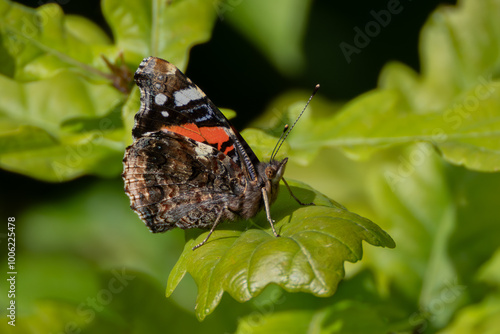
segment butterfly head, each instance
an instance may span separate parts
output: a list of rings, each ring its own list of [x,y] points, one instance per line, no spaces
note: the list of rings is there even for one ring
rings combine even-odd
[[[262,163],[259,167],[261,170],[259,174],[262,176],[261,182],[263,183],[266,191],[269,196],[270,203],[272,203],[276,200],[278,193],[279,183],[283,176],[288,158],[286,158],[281,161],[272,160],[268,163]]]

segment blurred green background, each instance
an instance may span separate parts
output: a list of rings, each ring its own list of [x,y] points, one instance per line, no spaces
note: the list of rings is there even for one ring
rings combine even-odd
[[[299,123],[295,131],[298,139],[289,141],[292,158],[286,172],[287,178],[302,181],[376,223],[391,234],[398,246],[393,250],[366,247],[363,262],[346,265],[347,278],[333,297],[319,298],[303,293],[287,293],[272,285],[258,297],[242,305],[226,295],[217,309],[201,323],[195,318],[194,311],[197,288],[188,274],[170,298],[164,297],[167,278],[183,249],[185,232],[178,230],[153,236],[130,209],[121,178],[114,171],[118,160],[110,162],[108,177],[84,176],[62,183],[49,183],[0,169],[1,217],[16,217],[16,316],[16,328],[7,325],[6,309],[8,301],[6,279],[2,280],[0,331],[10,333],[171,333],[190,332],[219,333],[436,333],[494,333],[500,325],[500,270],[498,193],[500,177],[497,171],[479,172],[446,162],[441,155],[427,144],[395,145],[359,159],[356,154],[332,145],[317,151],[315,147],[293,150],[293,146],[312,128]],[[306,100],[316,82],[323,86],[302,123],[310,124],[335,115],[344,103],[377,86],[381,69],[389,61],[397,60],[420,72],[422,59],[419,32],[436,7],[455,1],[401,1],[402,11],[348,62],[339,45],[343,42],[353,43],[354,29],[373,20],[372,10],[386,9],[392,1],[277,1],[273,11],[262,12],[262,17],[248,17],[245,12],[251,2],[257,7],[260,1],[234,0],[219,8],[215,1],[209,5],[218,13],[210,40],[191,49],[185,72],[218,106],[235,110],[238,116],[232,121],[239,130],[250,126],[277,129],[287,120],[289,106]],[[99,1],[58,1],[65,14],[83,15],[95,22],[111,36],[112,32],[101,12]],[[471,37],[495,49],[490,66],[481,75],[495,81],[498,73],[498,41],[481,41],[484,33]],[[402,182],[391,186],[386,173],[399,168],[408,173]],[[7,273],[7,232],[0,233],[2,266]],[[18,1],[28,6],[38,7],[42,1]],[[492,24],[477,29],[498,31]],[[493,8],[498,8],[498,1],[487,1]],[[480,67],[474,63],[463,67]]]

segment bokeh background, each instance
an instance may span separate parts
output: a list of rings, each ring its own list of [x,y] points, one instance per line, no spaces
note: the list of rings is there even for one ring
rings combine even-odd
[[[479,246],[468,252],[463,234],[445,244],[430,238],[436,227],[416,227],[419,207],[403,206],[396,197],[391,197],[389,189],[369,182],[363,176],[381,168],[381,162],[412,154],[410,150],[397,146],[364,161],[355,161],[336,148],[325,149],[309,164],[290,161],[286,177],[305,182],[356,212],[369,218],[391,233],[399,247],[393,251],[366,246],[366,264],[347,265],[347,279],[334,297],[322,299],[302,293],[290,294],[272,286],[254,300],[241,305],[225,295],[216,311],[201,323],[194,316],[196,286],[188,274],[170,299],[164,297],[167,278],[183,248],[185,232],[178,230],[158,235],[151,235],[130,208],[120,176],[105,178],[87,175],[62,183],[49,183],[0,169],[0,211],[3,217],[16,217],[17,291],[17,328],[7,326],[4,314],[7,303],[3,279],[0,299],[2,320],[0,330],[15,333],[159,333],[198,332],[211,333],[254,332],[267,333],[272,327],[276,332],[291,319],[303,319],[296,332],[307,331],[313,313],[335,305],[324,316],[323,328],[339,328],[344,332],[387,332],[388,327],[401,332],[461,332],[453,321],[462,307],[482,301],[489,288],[475,283],[473,273],[489,260],[496,246],[497,230],[492,227],[499,213],[492,214],[500,179],[497,174],[473,172],[443,162],[435,152],[416,171],[422,189],[408,191],[407,200],[416,199],[417,203],[434,203],[451,194],[453,206],[465,199],[476,206],[462,212],[470,224],[485,224],[487,236],[477,232],[474,238],[484,238],[484,247]],[[389,61],[397,60],[419,72],[419,32],[431,13],[439,6],[454,5],[455,1],[401,1],[402,12],[391,17],[391,22],[348,62],[339,46],[343,41],[352,44],[356,27],[362,27],[373,18],[369,11],[387,8],[389,1],[305,1],[305,29],[297,31],[296,48],[288,67],[276,59],[231,20],[230,16],[245,7],[234,0],[229,11],[217,19],[209,42],[191,48],[186,73],[218,106],[235,110],[238,116],[232,121],[238,129],[265,124],[267,116],[260,117],[276,103],[278,97],[288,94],[306,98],[316,83],[322,84],[316,103],[342,104],[376,87],[380,70]],[[113,38],[100,10],[99,0],[80,1],[58,1],[65,13],[85,16],[95,22]],[[455,275],[439,271],[439,260],[432,258],[461,248],[451,262],[458,268]],[[425,285],[426,279],[441,277],[448,287],[441,295],[432,293],[432,284]],[[479,308],[478,313],[498,314],[499,304],[494,300]],[[2,264],[6,263],[6,230],[1,233]],[[404,261],[422,270],[417,278],[403,266]],[[489,322],[477,332],[488,332],[495,322],[487,317]],[[31,7],[38,7],[43,1],[17,1]],[[369,314],[362,318],[369,328],[357,324],[359,314]],[[266,13],[262,19],[268,21],[280,13]],[[499,266],[491,265],[482,271],[493,271]],[[388,254],[402,248],[404,253]],[[375,311],[374,304],[384,309]],[[445,251],[435,253],[440,246]],[[436,193],[436,188],[447,194]]]

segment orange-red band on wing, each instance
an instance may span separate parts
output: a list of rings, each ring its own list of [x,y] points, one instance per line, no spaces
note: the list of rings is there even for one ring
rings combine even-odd
[[[188,123],[181,126],[173,125],[175,126],[165,126],[161,127],[162,131],[168,131],[172,132],[188,137],[192,139],[200,142],[204,142],[206,139],[203,137],[199,127],[196,124],[192,123]]]
[[[175,126],[166,126],[162,127],[162,131],[170,131],[187,137],[200,142],[205,142],[209,144],[217,144],[218,149],[221,150],[223,144],[229,141],[229,137],[224,128],[220,127],[199,127],[193,123],[186,123],[186,124]],[[226,154],[235,148],[233,145],[230,145],[222,152]]]

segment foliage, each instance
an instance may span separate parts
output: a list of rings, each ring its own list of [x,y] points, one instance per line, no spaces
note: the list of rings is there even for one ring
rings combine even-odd
[[[170,5],[163,1],[151,1],[143,2],[106,0],[102,2],[102,11],[114,34],[114,43],[93,23],[83,18],[64,14],[58,5],[50,3],[33,10],[7,0],[1,0],[0,4],[3,60],[0,65],[0,88],[3,97],[0,111],[1,167],[47,181],[63,181],[87,174],[103,176],[115,176],[121,172],[121,159],[125,146],[124,137],[129,141],[132,115],[126,113],[122,121],[121,113],[131,110],[123,107],[138,101],[137,89],[133,94],[127,94],[131,87],[131,72],[145,56],[153,54],[170,60],[182,68],[186,66],[188,49],[193,45],[208,40],[215,18],[210,1],[196,0],[176,2]],[[195,13],[191,16],[184,15],[185,12]]]
[[[393,240],[374,223],[348,211],[343,207],[320,194],[314,192],[312,197],[298,187],[293,187],[296,193],[317,205],[301,208],[290,208],[290,198],[284,200],[283,195],[273,207],[273,214],[276,219],[276,227],[281,237],[276,239],[268,226],[267,231],[252,229],[243,231],[228,225],[229,230],[220,229],[214,232],[209,243],[193,252],[192,248],[206,237],[207,232],[187,242],[179,260],[170,275],[167,291],[167,295],[171,294],[186,272],[189,272],[196,282],[199,290],[197,301],[197,316],[201,319],[213,311],[219,302],[224,290],[240,302],[246,301],[259,294],[270,283],[278,284],[286,290],[293,292],[303,291],[319,296],[330,296],[334,293],[339,282],[344,276],[343,261],[355,262],[361,259],[362,254],[361,241],[364,240],[373,245],[395,247]],[[255,218],[260,226],[267,223],[264,211]]]
[[[498,191],[500,187],[500,95],[497,74],[500,45],[499,2],[464,0],[453,7],[439,7],[429,18],[420,36],[420,74],[400,63],[390,62],[381,71],[378,87],[342,105],[317,96],[279,153],[290,157],[286,175],[314,186],[291,182],[295,195],[306,201],[313,201],[318,205],[299,208],[284,188],[271,210],[282,238],[273,238],[263,212],[248,222],[226,223],[216,230],[207,244],[193,252],[190,248],[204,238],[206,231],[183,232],[178,230],[159,235],[149,235],[128,206],[119,177],[124,148],[131,140],[132,119],[139,106],[139,94],[130,77],[143,57],[153,55],[168,59],[185,70],[190,47],[209,40],[216,20],[226,20],[246,37],[282,72],[291,76],[302,67],[301,39],[305,30],[310,1],[272,2],[183,0],[142,2],[102,0],[102,12],[113,33],[113,39],[88,19],[66,14],[53,2],[32,10],[7,0],[0,0],[0,168],[49,182],[69,181],[56,191],[27,204],[17,216],[18,284],[18,332],[160,332],[168,328],[170,332],[305,333],[494,333],[498,327],[499,302]],[[259,157],[266,159],[284,123],[292,123],[309,94],[291,91],[275,99],[253,127],[242,132]],[[253,30],[261,12],[273,17]],[[380,247],[369,247],[359,264],[362,255],[361,240]],[[17,332],[5,322],[0,323],[1,332]],[[333,197],[361,215],[355,214],[327,197]],[[74,179],[86,175],[111,178],[107,179]],[[4,295],[0,297],[2,308],[9,302]],[[166,283],[168,299],[161,296]]]

